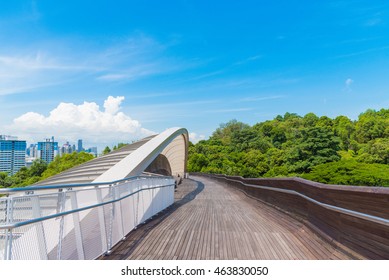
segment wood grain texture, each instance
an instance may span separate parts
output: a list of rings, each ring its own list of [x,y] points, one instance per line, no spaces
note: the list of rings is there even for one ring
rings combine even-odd
[[[129,234],[126,240],[116,245],[111,255],[100,259],[199,259],[203,260],[212,259],[232,260],[237,259],[280,259],[284,260],[295,259],[339,259],[362,258],[361,256],[350,251],[346,251],[330,240],[324,240],[313,231],[301,222],[279,210],[264,203],[250,198],[236,188],[232,188],[208,178],[192,176],[193,180],[185,180],[176,193],[176,202],[167,210]]]
[[[386,219],[389,219],[389,188],[326,185],[298,178],[281,178],[247,179],[235,176],[213,175],[204,175],[232,188],[238,189],[247,194],[280,209],[301,220],[308,226],[314,229],[324,237],[331,239],[339,243],[339,246],[344,246],[361,256],[368,259],[389,259],[389,226],[327,209],[294,194],[282,193],[276,191],[257,188],[254,186],[267,186],[279,189],[293,190],[323,203],[372,215]]]

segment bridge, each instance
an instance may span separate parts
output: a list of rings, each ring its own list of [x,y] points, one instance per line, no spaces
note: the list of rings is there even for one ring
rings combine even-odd
[[[25,259],[242,259],[389,259],[389,189],[376,187],[330,186],[297,178],[251,179],[224,175],[192,174],[188,177],[186,170],[188,151],[188,131],[182,128],[171,128],[158,135],[146,138],[59,174],[30,187],[0,190],[0,259],[10,260]]]

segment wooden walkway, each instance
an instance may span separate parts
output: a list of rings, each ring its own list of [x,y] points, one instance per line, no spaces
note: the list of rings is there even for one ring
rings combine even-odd
[[[303,224],[278,210],[248,197],[238,190],[221,185],[212,180],[201,177],[192,177],[192,180],[185,180],[176,193],[176,203],[164,213],[129,234],[126,240],[118,244],[111,255],[101,259],[199,259],[203,260],[212,259],[284,259],[350,259],[351,254],[346,254],[334,245],[324,241]]]

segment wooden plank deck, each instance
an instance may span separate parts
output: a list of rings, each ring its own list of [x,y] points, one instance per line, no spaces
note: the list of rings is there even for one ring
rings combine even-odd
[[[338,247],[323,240],[300,222],[272,207],[248,197],[238,190],[220,184],[210,179],[202,177],[192,177],[192,181],[186,179],[175,194],[176,201],[172,207],[154,219],[129,234],[126,240],[116,245],[111,255],[100,259],[199,259],[203,260],[210,259],[280,259],[284,260],[293,259],[351,259],[351,255],[347,254]]]

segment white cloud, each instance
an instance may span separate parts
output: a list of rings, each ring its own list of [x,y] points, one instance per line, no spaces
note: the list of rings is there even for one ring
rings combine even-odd
[[[128,78],[128,76],[124,74],[108,74],[104,75],[97,77],[97,80],[108,81],[116,81],[126,79]]]
[[[44,89],[54,85],[65,84],[73,85],[75,84],[100,81],[99,87],[113,82],[128,82],[154,75],[162,75],[191,67],[187,62],[166,55],[165,50],[169,47],[149,37],[141,34],[130,38],[120,39],[106,44],[102,47],[96,45],[92,42],[80,42],[75,40],[43,41],[38,41],[31,45],[23,46],[7,46],[0,45],[0,95],[7,95],[31,92]]]
[[[19,55],[15,54],[9,55],[2,55],[0,49],[0,85],[1,83],[0,95],[7,95],[25,92],[32,92],[38,89],[46,88],[55,85],[62,84],[69,79],[74,77],[74,74],[83,72],[88,73],[98,71],[99,68],[86,65],[79,63],[68,63],[42,52],[38,52],[28,55]]]
[[[350,78],[348,78],[347,80],[346,78],[345,85],[347,90],[350,91],[351,91],[351,86],[354,82],[355,81]]]
[[[154,134],[153,132],[142,127],[139,121],[133,119],[129,116],[120,111],[120,105],[125,98],[122,96],[115,97],[109,96],[104,102],[104,111],[101,111],[99,105],[94,102],[85,102],[79,105],[71,103],[61,103],[46,116],[35,112],[28,112],[14,119],[12,124],[8,127],[9,131],[16,135],[21,139],[25,139],[30,142],[36,142],[48,137],[53,136],[61,143],[67,141],[75,142],[78,139],[83,139],[87,145],[95,145],[99,146],[121,142],[128,142],[139,139]]]
[[[200,141],[205,139],[205,136],[203,135],[199,135],[196,133],[193,132],[189,133],[189,138],[191,142],[195,144],[199,142]]]
[[[104,102],[105,113],[112,114],[112,115],[117,113],[120,109],[120,105],[125,98],[123,97],[125,96],[119,96],[115,98],[116,97],[109,96]]]

